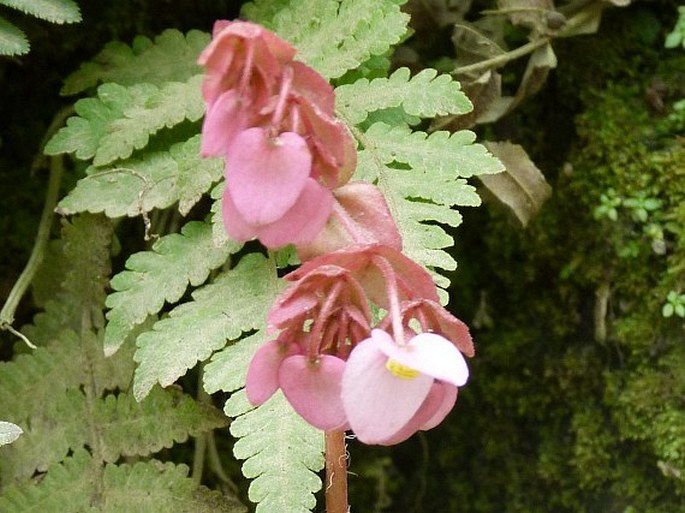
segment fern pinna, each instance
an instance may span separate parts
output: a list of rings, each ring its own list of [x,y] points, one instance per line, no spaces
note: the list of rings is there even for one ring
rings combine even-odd
[[[461,218],[454,207],[479,205],[480,199],[466,178],[503,169],[469,131],[424,133],[416,128],[424,118],[467,112],[472,106],[455,81],[430,69],[412,76],[406,68],[388,74],[390,50],[406,36],[408,19],[397,1],[261,0],[242,7],[247,22],[218,22],[214,34],[168,30],[153,40],[138,37],[131,47],[114,42],[65,81],[63,94],[93,93],[75,102],[75,114],[45,146],[47,155],[72,154],[85,174],[59,204],[58,212],[71,216],[55,249],[63,292],[23,332],[40,348],[0,367],[0,400],[4,419],[25,430],[18,440],[2,449],[0,511],[27,511],[39,504],[52,511],[130,511],[236,511],[241,508],[231,496],[198,486],[201,473],[187,478],[187,467],[162,460],[161,449],[230,424],[234,457],[243,460],[242,473],[251,480],[248,495],[259,513],[312,511],[321,482],[325,430],[341,434],[350,427],[367,443],[395,444],[420,429],[433,427],[449,412],[468,373],[461,353],[473,354],[467,328],[445,310],[447,278],[442,273],[457,266],[446,250],[454,241],[440,225],[458,226]],[[124,268],[109,280],[110,252],[117,247],[114,227],[120,218],[142,216],[146,237],[155,240],[149,249],[129,255]],[[408,405],[379,414],[388,396],[377,396],[361,408],[360,383],[387,390],[401,382]],[[195,399],[175,384],[193,368],[204,386]],[[230,394],[221,415],[205,395]],[[278,180],[279,188],[250,181],[253,175],[266,172],[265,181]],[[15,395],[30,388],[32,400],[16,404]],[[271,249],[267,252],[246,241],[255,237]],[[339,499],[331,499],[329,511],[340,511]],[[284,279],[285,269],[304,264]],[[37,473],[46,473],[40,482],[30,480]]]

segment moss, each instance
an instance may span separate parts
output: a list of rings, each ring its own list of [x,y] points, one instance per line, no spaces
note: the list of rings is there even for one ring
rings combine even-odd
[[[494,209],[468,213],[458,237],[460,266],[450,296],[459,298],[459,313],[463,318],[492,319],[474,330],[478,355],[471,363],[473,379],[460,393],[459,404],[444,426],[427,434],[432,466],[426,492],[416,511],[448,511],[528,513],[557,512],[661,513],[682,511],[685,498],[685,419],[683,319],[662,317],[661,310],[669,290],[685,291],[685,154],[675,103],[684,97],[682,76],[685,57],[659,49],[657,8],[645,22],[643,8],[608,17],[600,36],[576,39],[559,51],[560,67],[545,95],[516,119],[528,123],[515,133],[543,167],[555,166],[546,172],[555,189],[552,197],[527,232],[517,231]],[[556,133],[555,116],[545,114],[540,106],[574,110],[573,126]],[[644,94],[659,81],[661,111]],[[399,455],[417,450],[412,446],[398,448]]]

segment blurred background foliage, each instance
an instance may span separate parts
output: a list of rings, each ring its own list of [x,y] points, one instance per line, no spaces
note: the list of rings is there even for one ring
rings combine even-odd
[[[552,195],[523,229],[496,190],[485,207],[465,213],[465,223],[455,232],[458,269],[452,277],[451,310],[472,326],[477,346],[470,384],[462,390],[458,408],[442,426],[391,449],[351,445],[351,503],[364,512],[404,512],[535,513],[539,512],[670,513],[685,510],[685,51],[663,47],[679,18],[676,1],[606,2],[568,2],[555,11],[547,2],[412,0],[405,6],[412,14],[414,33],[396,53],[393,63],[419,69],[430,66],[457,73],[484,117],[435,121],[434,128],[472,128],[483,140],[508,141],[522,146],[551,187]],[[60,81],[114,38],[129,43],[135,35],[154,36],[166,28],[210,30],[214,19],[236,17],[240,1],[123,0],[92,3],[81,0],[82,23],[58,27],[25,16],[17,21],[33,45],[29,55],[0,59],[0,302],[5,298],[30,253],[42,206],[46,175],[39,157],[42,138],[56,112],[70,101],[59,96]],[[536,51],[470,72],[462,69],[538,40]],[[577,11],[596,16],[596,30],[557,37]],[[500,49],[474,56],[457,34],[484,34],[487,20],[489,42]],[[7,358],[14,339],[2,331],[0,353]],[[29,321],[33,307],[25,301],[16,325]],[[514,108],[502,107],[502,98],[515,98]],[[514,18],[533,11],[538,18]],[[484,97],[478,81],[491,89]],[[546,59],[531,65],[532,54]],[[549,46],[554,54],[536,52]]]

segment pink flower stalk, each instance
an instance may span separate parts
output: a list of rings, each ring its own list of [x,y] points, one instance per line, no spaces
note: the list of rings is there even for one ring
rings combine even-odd
[[[207,110],[203,126],[202,155],[226,157],[226,187],[223,200],[223,224],[232,238],[242,241],[257,237],[267,246],[273,248],[292,243],[300,245],[312,241],[325,224],[333,208],[332,189],[346,184],[356,166],[356,145],[345,125],[334,117],[334,91],[324,78],[303,63],[294,61],[295,49],[270,31],[252,23],[220,21],[215,24],[212,42],[201,54],[198,62],[208,69],[202,88]]]
[[[465,385],[469,374],[464,358],[455,345],[441,336],[431,333],[420,333],[403,345],[397,343],[385,331],[374,329],[370,337],[357,345],[349,357],[343,375],[341,390],[343,407],[350,426],[359,440],[365,443],[387,445],[399,443],[412,435],[417,431],[430,429],[440,423],[456,403],[457,387]]]

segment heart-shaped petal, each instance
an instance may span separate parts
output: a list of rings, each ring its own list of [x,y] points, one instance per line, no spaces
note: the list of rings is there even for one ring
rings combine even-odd
[[[279,381],[281,389],[292,406],[307,422],[320,429],[328,431],[340,429],[347,424],[345,414],[340,397],[340,385],[345,365],[344,361],[334,356],[324,354],[314,363],[305,355],[295,355],[287,358],[282,362],[279,372]]]
[[[290,132],[283,133],[276,137],[270,137],[264,129],[256,127],[242,131],[235,137],[230,149],[226,170],[227,189],[237,209],[248,223],[255,225],[266,225],[277,221],[295,204],[308,181],[311,169],[311,155],[305,141],[300,135]]]
[[[333,202],[333,197],[331,192],[310,178],[305,185],[294,206],[290,209],[277,221],[258,230],[258,237],[263,244],[270,248],[277,248],[291,243],[297,245],[307,243],[316,237],[325,225],[331,213]]]

